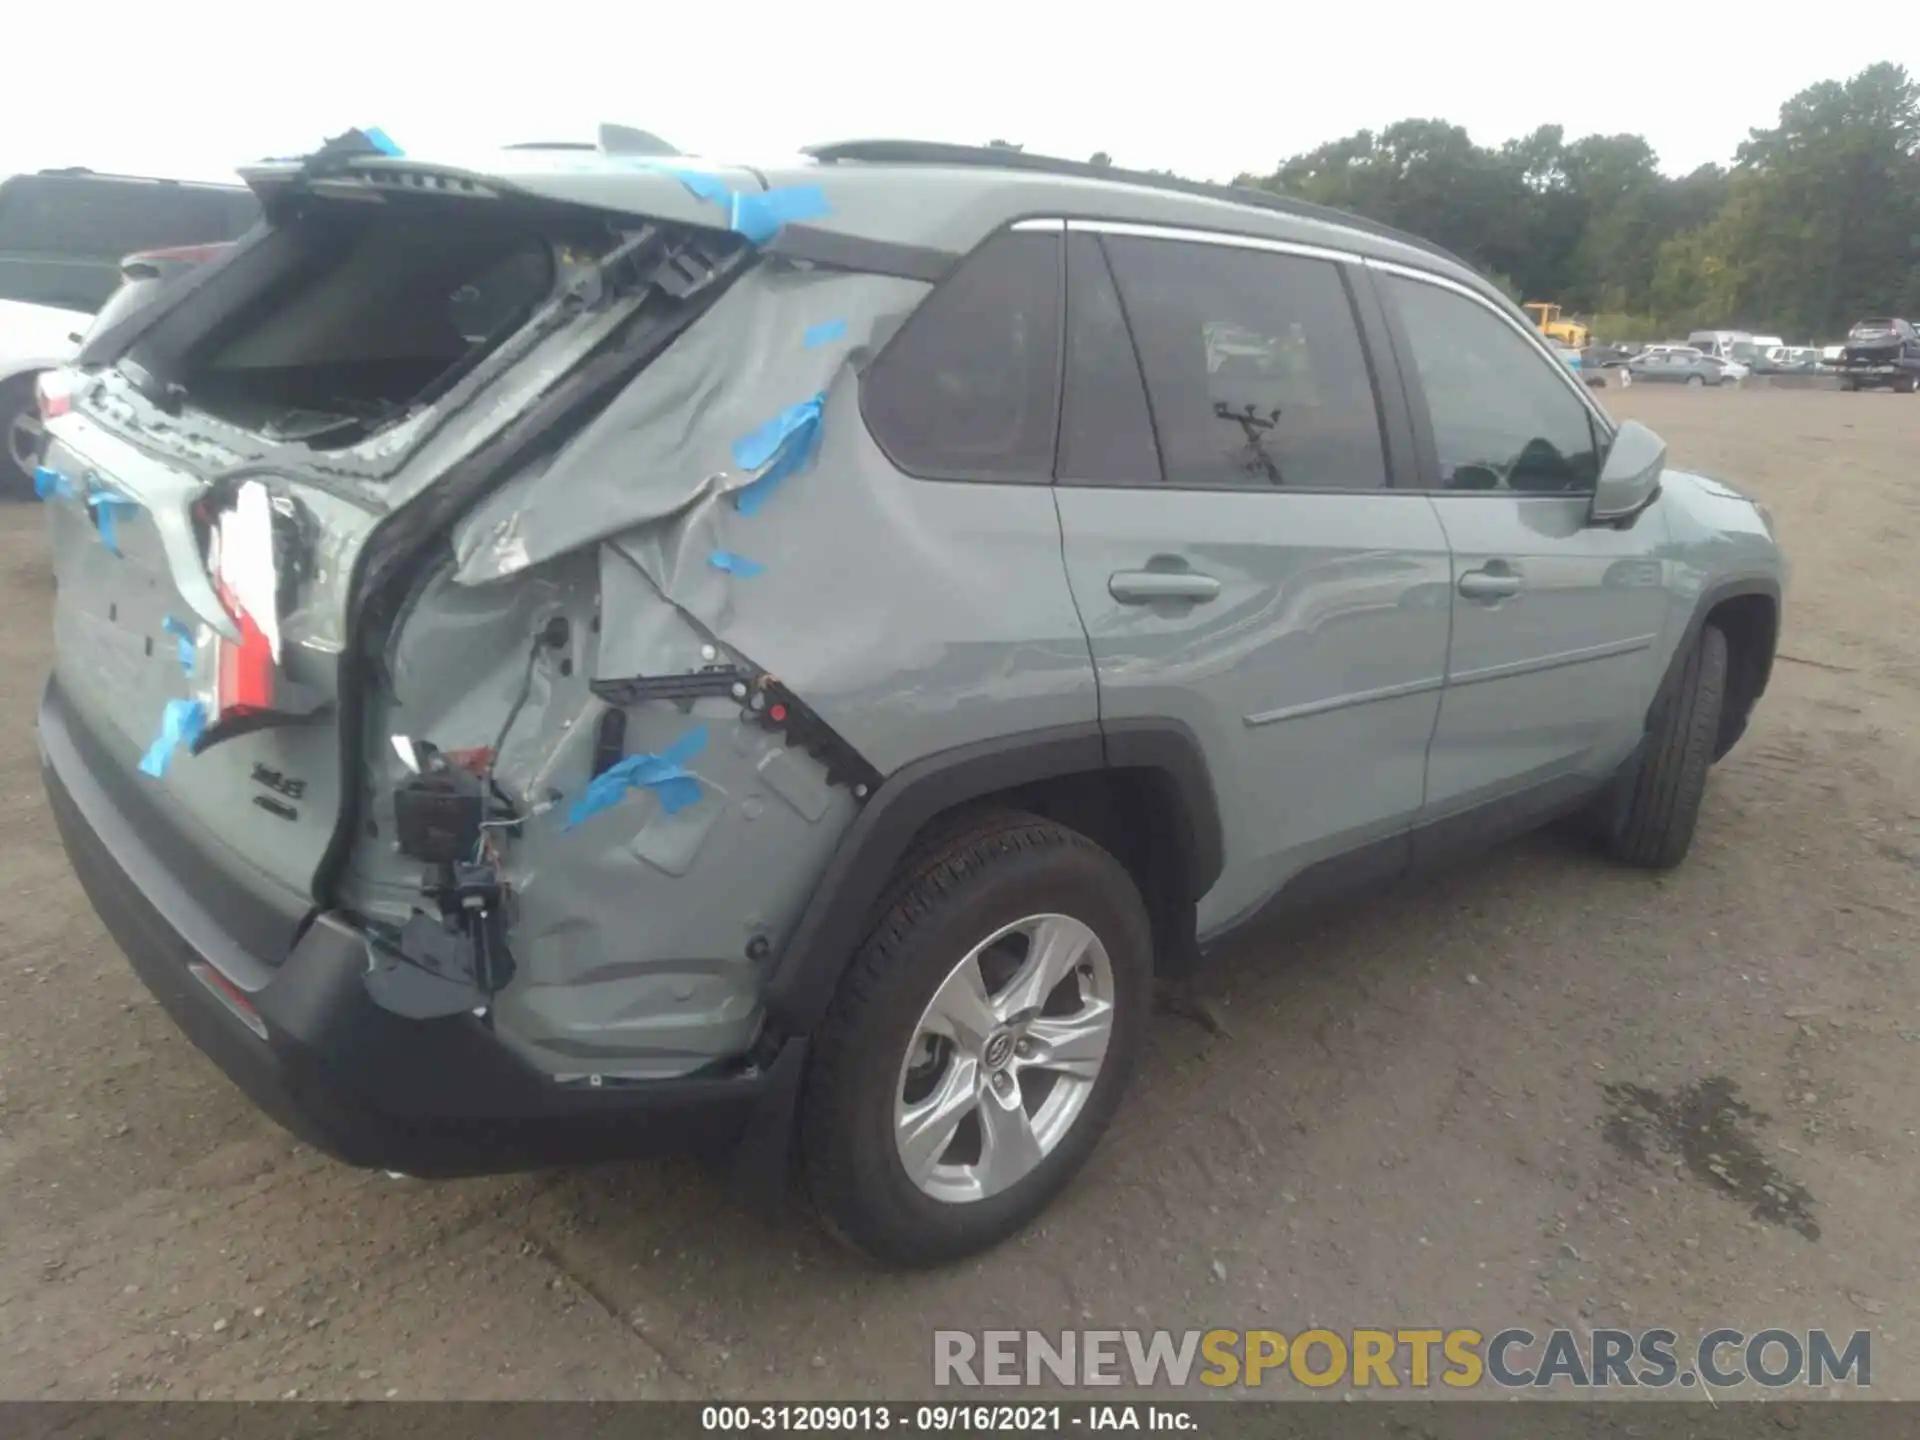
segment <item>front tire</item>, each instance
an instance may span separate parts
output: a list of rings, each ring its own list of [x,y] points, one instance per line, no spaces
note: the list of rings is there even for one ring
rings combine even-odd
[[[1659,701],[1638,761],[1620,777],[1603,835],[1606,848],[1618,861],[1651,869],[1672,868],[1684,858],[1691,845],[1719,733],[1727,680],[1728,656],[1725,634],[1711,624],[1704,626],[1671,692]]]
[[[1152,994],[1152,941],[1145,908],[1130,875],[1110,854],[1080,834],[1034,816],[1007,813],[911,856],[843,979],[812,1047],[799,1118],[800,1179],[813,1208],[837,1238],[885,1265],[924,1266],[951,1261],[1003,1241],[1042,1211],[1085,1162],[1119,1103],[1145,1032]]]

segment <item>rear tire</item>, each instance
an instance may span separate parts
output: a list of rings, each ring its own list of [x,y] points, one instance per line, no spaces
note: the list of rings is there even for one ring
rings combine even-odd
[[[1602,830],[1603,845],[1617,860],[1640,867],[1662,869],[1677,865],[1690,849],[1719,732],[1727,679],[1728,657],[1726,638],[1716,626],[1706,625],[1688,656],[1675,686],[1658,703],[1638,760],[1618,778]]]
[[[1704,388],[1705,382],[1704,378],[1699,375],[1694,375],[1689,377],[1685,383],[1690,387]]]
[[[1128,872],[1109,853],[1074,831],[1031,815],[1009,812],[905,860],[871,932],[850,964],[812,1046],[799,1114],[800,1181],[811,1206],[835,1237],[885,1265],[918,1267],[951,1261],[1001,1242],[1040,1213],[1086,1161],[1118,1104],[1145,1033],[1152,999],[1152,940],[1146,909]]]
[[[0,500],[19,501],[34,498],[34,471],[39,463],[44,440],[35,388],[35,377],[30,375],[12,380],[0,386],[0,474]]]

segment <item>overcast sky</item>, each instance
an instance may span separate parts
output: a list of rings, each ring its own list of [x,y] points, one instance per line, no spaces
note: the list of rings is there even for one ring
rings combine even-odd
[[[1750,128],[1772,124],[1780,102],[1805,85],[1890,59],[1920,73],[1920,14],[1912,2],[1805,5],[1771,13],[1764,3],[1602,3],[1598,0],[1304,4],[1282,0],[1172,4],[819,0],[764,7],[707,3],[339,0],[316,4],[93,0],[81,7],[27,7],[12,25],[0,110],[0,174],[58,165],[216,179],[250,158],[301,152],[349,126],[380,125],[409,152],[520,140],[588,139],[602,119],[651,128],[688,153],[752,160],[820,141],[877,135],[981,143],[997,137],[1078,159],[1104,148],[1119,164],[1223,181],[1349,132],[1419,115],[1456,121],[1487,145],[1557,122],[1570,135],[1635,131],[1648,137],[1670,174],[1730,158]]]

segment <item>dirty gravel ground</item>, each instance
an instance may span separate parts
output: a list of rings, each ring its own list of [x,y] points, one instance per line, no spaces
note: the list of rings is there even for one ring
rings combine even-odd
[[[50,588],[33,508],[0,509],[0,898],[0,1394],[6,1397],[907,1397],[928,1391],[934,1327],[1532,1325],[1874,1329],[1875,1394],[1920,1397],[1920,1292],[1911,1237],[1920,1226],[1920,988],[1911,965],[1920,933],[1920,400],[1882,395],[1641,390],[1607,397],[1668,436],[1675,459],[1745,482],[1772,506],[1797,568],[1780,663],[1755,727],[1712,782],[1692,859],[1670,877],[1621,872],[1546,836],[1226,958],[1208,980],[1228,1035],[1163,1020],[1130,1100],[1087,1172],[1038,1229],[973,1264],[905,1278],[873,1273],[800,1224],[749,1215],[697,1164],[664,1164],[428,1185],[350,1171],[290,1142],[201,1059],[140,989],[71,879],[40,798],[31,721],[46,657]]]

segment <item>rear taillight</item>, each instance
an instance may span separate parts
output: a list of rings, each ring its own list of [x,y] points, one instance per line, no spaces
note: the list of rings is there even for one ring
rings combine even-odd
[[[217,671],[216,708],[221,720],[233,720],[265,713],[273,709],[275,665],[271,644],[265,631],[246,609],[237,602],[228,586],[220,585],[220,597],[242,632],[238,643],[216,638]]]
[[[48,420],[67,414],[71,410],[76,381],[70,371],[52,370],[39,373],[36,382],[36,395],[41,419]]]
[[[274,529],[270,498],[264,486],[252,480],[241,486],[234,507],[221,515],[211,540],[211,577],[221,603],[240,631],[237,641],[215,636],[213,643],[215,693],[213,728],[258,721],[277,712],[279,642],[277,618],[278,578],[274,557]]]

